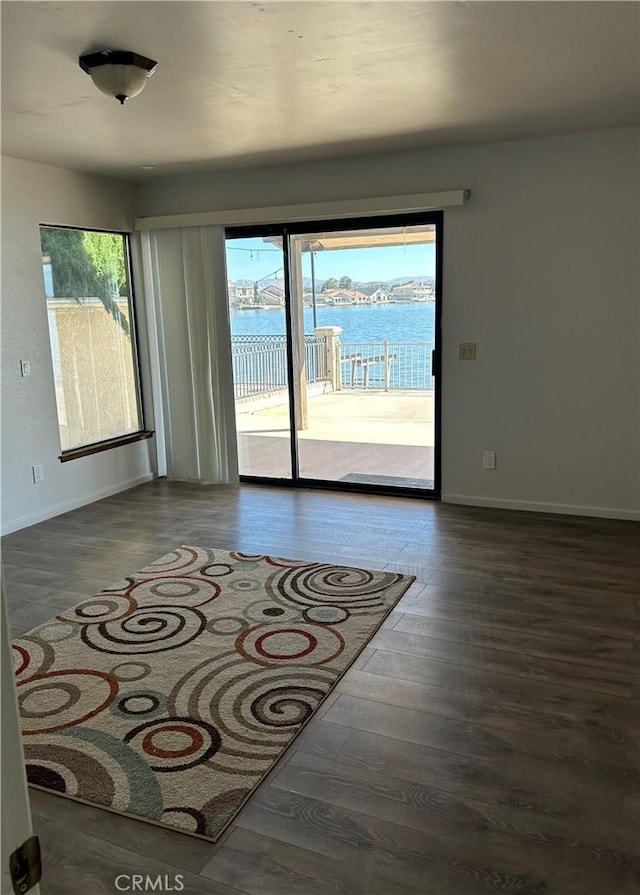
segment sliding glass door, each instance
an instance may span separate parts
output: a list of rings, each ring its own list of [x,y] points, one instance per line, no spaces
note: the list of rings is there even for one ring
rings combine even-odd
[[[257,478],[292,479],[292,469],[288,354],[287,347],[284,278],[285,261],[282,247],[266,242],[263,237],[246,236],[226,240],[229,309],[230,313],[239,470],[241,476]]]
[[[283,480],[355,490],[398,491],[436,496],[439,489],[438,419],[439,395],[437,372],[440,308],[441,212],[418,217],[325,222],[228,232],[227,246],[228,271],[241,476],[250,478]]]

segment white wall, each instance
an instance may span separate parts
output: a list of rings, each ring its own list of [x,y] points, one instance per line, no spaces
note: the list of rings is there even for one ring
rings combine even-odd
[[[122,230],[132,230],[134,186],[49,166],[3,157],[2,162],[2,267],[1,342],[2,398],[1,409],[2,435],[2,532],[15,530],[120,490],[152,477],[152,439],[64,463],[59,462],[60,448],[43,281],[39,229],[40,223]],[[37,463],[43,464],[45,480],[37,485],[32,484],[32,465]],[[23,379],[20,375],[19,359],[31,361],[32,376]]]
[[[639,152],[637,128],[624,128],[514,142],[257,169],[229,171],[150,180],[140,190],[136,213],[144,216],[469,188],[473,195],[467,206],[445,211],[444,240],[443,361],[443,497],[469,503],[639,518],[639,279],[638,262]],[[458,341],[477,341],[477,362],[457,361]],[[483,449],[497,450],[497,470],[487,472],[480,467]]]

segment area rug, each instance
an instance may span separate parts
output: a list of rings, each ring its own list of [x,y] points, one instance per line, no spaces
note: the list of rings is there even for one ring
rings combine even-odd
[[[14,641],[15,665],[28,781],[37,787],[215,841],[360,652],[413,580],[412,576],[182,545],[133,575],[81,603]]]

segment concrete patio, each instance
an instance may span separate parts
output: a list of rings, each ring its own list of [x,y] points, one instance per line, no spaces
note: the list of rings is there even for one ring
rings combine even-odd
[[[394,484],[404,487],[433,488],[434,420],[434,391],[395,391],[389,392],[346,389],[308,397],[308,427],[298,433],[300,477],[336,481],[343,480],[368,484]],[[288,400],[283,396],[278,402],[237,402],[236,413],[241,475],[291,478]]]

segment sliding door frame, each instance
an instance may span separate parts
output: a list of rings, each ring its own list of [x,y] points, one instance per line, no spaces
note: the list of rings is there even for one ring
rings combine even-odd
[[[301,221],[290,223],[233,226],[225,228],[225,239],[278,236],[283,240],[284,283],[290,430],[291,478],[287,479],[259,476],[239,475],[242,482],[292,487],[404,496],[423,499],[440,499],[441,489],[441,397],[442,393],[441,370],[442,275],[443,269],[443,210],[425,212]],[[381,229],[388,227],[418,226],[422,224],[435,226],[435,301],[434,346],[432,361],[432,374],[435,380],[434,389],[434,489],[421,489],[390,485],[366,484],[300,477],[296,420],[295,372],[292,348],[293,344],[289,237],[312,232],[329,232],[342,230]]]

